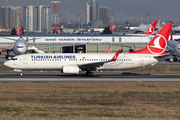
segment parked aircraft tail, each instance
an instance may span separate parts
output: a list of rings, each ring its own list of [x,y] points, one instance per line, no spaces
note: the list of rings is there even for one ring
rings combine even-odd
[[[60,34],[64,34],[62,28],[60,28]]]
[[[158,21],[154,21],[151,25],[151,27],[150,25],[147,31],[146,30],[144,34],[147,35],[153,35],[153,33],[155,29],[157,22]]]
[[[22,34],[21,33],[21,28],[19,28],[18,31],[18,35]]]
[[[109,28],[110,31],[114,31],[115,29],[116,24],[115,24],[111,27],[113,28]]]

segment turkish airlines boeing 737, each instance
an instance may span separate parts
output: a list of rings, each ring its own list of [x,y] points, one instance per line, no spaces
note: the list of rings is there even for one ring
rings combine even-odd
[[[120,70],[136,68],[145,66],[149,65],[153,65],[160,61],[164,60],[166,58],[167,54],[165,54],[165,52],[170,32],[172,27],[172,23],[167,23],[161,30],[148,45],[144,48],[130,53],[124,54],[120,54],[120,49],[115,55],[110,53],[100,54],[95,53],[93,54],[83,53],[79,54],[75,53],[63,53],[35,54],[27,54],[16,56],[11,60],[6,61],[4,64],[7,67],[15,69],[15,71],[30,70],[61,70],[63,74],[64,73],[75,74],[80,72],[81,71],[88,71],[85,73],[89,76],[93,75],[91,71],[106,70]]]

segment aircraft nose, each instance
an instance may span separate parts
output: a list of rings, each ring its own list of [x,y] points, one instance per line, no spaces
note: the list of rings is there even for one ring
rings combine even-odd
[[[10,61],[6,61],[5,63],[4,61],[4,65],[7,67],[11,67],[11,62]]]

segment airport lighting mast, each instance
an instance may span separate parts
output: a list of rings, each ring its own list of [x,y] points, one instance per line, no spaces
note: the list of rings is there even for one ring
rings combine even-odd
[[[8,0],[6,0],[6,8],[8,5]]]
[[[78,31],[79,29],[79,25],[80,21],[79,23],[79,18],[81,14],[80,12],[77,16],[78,20]]]
[[[57,32],[57,28],[56,30],[57,24],[59,24],[59,7],[63,4],[57,4],[61,2],[62,1],[50,1],[55,4],[53,4],[52,17],[52,31],[54,28],[54,32]]]

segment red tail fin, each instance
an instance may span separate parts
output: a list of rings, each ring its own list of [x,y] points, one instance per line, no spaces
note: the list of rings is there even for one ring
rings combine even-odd
[[[165,52],[167,44],[169,38],[170,32],[172,28],[172,23],[167,23],[159,32],[148,45],[144,48],[143,49],[132,52],[130,53],[145,54],[158,54],[163,55]]]
[[[155,29],[157,22],[158,21],[154,21],[148,29],[144,34],[147,35],[148,32],[149,35],[153,35],[153,33]]]
[[[64,34],[62,28],[60,28],[60,34]]]
[[[113,28],[109,28],[110,31],[116,30],[115,29],[116,24],[115,24],[111,27]]]
[[[19,28],[18,31],[18,35],[22,34],[21,33],[21,28]]]

